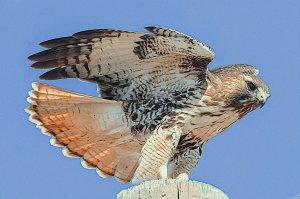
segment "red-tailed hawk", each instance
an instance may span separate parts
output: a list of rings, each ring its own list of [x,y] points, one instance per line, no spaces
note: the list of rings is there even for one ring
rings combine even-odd
[[[165,28],[151,27],[145,27],[152,34],[106,29],[90,30],[77,33],[72,36],[49,40],[40,44],[49,49],[30,56],[29,59],[35,61],[32,68],[52,69],[39,77],[42,79],[51,80],[66,78],[77,78],[98,84],[99,92],[102,98],[96,98],[70,92],[38,83],[33,83],[33,89],[29,94],[28,100],[32,105],[27,108],[31,120],[46,134],[52,136],[51,145],[64,147],[63,152],[67,157],[81,157],[83,167],[95,168],[101,177],[115,176],[119,181],[126,183],[130,181],[136,182],[156,178],[185,178],[191,174],[199,159],[205,142],[222,131],[249,112],[264,104],[269,96],[269,88],[258,76],[258,70],[252,66],[241,64],[221,67],[210,70],[206,67],[215,58],[212,49],[205,44],[179,32]]]

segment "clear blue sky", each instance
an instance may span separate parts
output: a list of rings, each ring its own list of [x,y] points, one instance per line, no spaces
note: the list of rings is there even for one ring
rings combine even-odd
[[[1,63],[1,105],[0,120],[1,124],[0,143],[0,198],[21,199],[45,199],[114,198],[119,191],[133,185],[123,185],[112,179],[102,179],[92,170],[86,170],[81,167],[79,159],[71,159],[63,156],[60,148],[52,147],[49,143],[49,137],[43,135],[27,120],[28,115],[23,111],[27,105],[26,98],[31,84],[43,71],[31,69],[27,56],[42,49],[37,43],[55,37],[66,36],[81,30],[99,28],[111,28],[143,31],[143,26],[155,25],[169,27],[183,32],[208,44],[214,49],[216,56],[210,67],[239,63],[245,63],[257,66],[260,70],[260,75],[268,84],[271,90],[272,96],[263,109],[254,111],[208,142],[204,149],[203,155],[191,179],[212,184],[222,189],[233,199],[276,199],[291,198],[300,193],[300,104],[300,0],[277,0],[269,1],[255,0],[243,1],[239,0],[151,1],[101,1],[97,0],[87,1],[78,0],[68,1],[0,0],[0,31],[1,43],[0,47]],[[95,85],[74,80],[61,80],[46,83],[82,93],[96,96]]]

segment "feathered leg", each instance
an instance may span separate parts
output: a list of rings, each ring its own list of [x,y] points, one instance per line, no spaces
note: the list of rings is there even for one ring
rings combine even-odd
[[[182,128],[180,126],[176,125],[171,128],[164,128],[163,125],[155,131],[155,133],[150,136],[143,148],[141,156],[139,160],[139,165],[134,176],[132,181],[136,183],[144,180],[153,178],[155,176],[165,178],[167,178],[167,165],[169,161],[173,155],[178,143],[181,133]]]

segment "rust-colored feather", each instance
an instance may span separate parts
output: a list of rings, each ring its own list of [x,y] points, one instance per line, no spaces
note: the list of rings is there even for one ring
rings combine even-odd
[[[97,168],[98,172],[103,176],[115,176],[119,180],[125,183],[130,181],[135,170],[141,149],[141,145],[137,143],[132,145],[134,139],[122,139],[125,137],[131,138],[130,129],[130,125],[123,110],[122,103],[87,96],[71,92],[66,91],[42,84],[34,83],[32,86],[34,90],[30,91],[28,100],[32,105],[25,110],[30,114],[30,120],[38,125],[36,126],[41,128],[44,133],[52,137],[50,143],[54,146],[63,147],[63,155],[70,157],[83,157],[82,165],[87,168]],[[127,158],[125,162],[124,153]],[[132,159],[128,159],[129,155]]]

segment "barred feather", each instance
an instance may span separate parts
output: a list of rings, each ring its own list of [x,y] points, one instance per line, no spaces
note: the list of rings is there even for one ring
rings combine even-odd
[[[99,83],[100,90],[104,90],[107,93],[100,93],[109,99],[124,99],[125,92],[129,95],[136,95],[136,93],[131,92],[136,88],[144,85],[139,84],[132,86],[132,81],[138,82],[142,79],[148,78],[148,73],[167,73],[171,70],[176,70],[181,67],[182,72],[192,75],[196,78],[200,74],[205,75],[207,70],[208,63],[213,59],[214,55],[213,51],[206,45],[181,33],[169,29],[153,27],[147,27],[145,28],[154,34],[106,29],[91,30],[79,32],[70,37],[66,37],[49,40],[40,44],[50,49],[32,55],[28,58],[36,62],[31,67],[44,69],[51,68],[53,69],[40,76],[40,78],[49,80],[65,78],[78,78],[94,82]],[[155,83],[153,87],[164,89],[159,83]],[[125,84],[119,85],[123,80],[129,80]],[[173,76],[182,77],[178,73]],[[116,92],[118,98],[112,95]],[[114,90],[109,94],[111,88]],[[137,95],[144,95],[143,92]],[[182,84],[178,80],[177,84]]]
[[[128,119],[124,112],[122,103],[100,99],[66,91],[38,83],[33,83],[33,89],[29,94],[28,100],[32,105],[25,110],[30,114],[30,120],[45,132],[52,137],[50,143],[55,146],[64,147],[63,154],[69,157],[79,157],[83,158],[83,166],[89,168],[96,168],[108,176],[114,176],[124,183],[129,182],[135,171],[141,148],[140,143],[133,139],[130,133],[130,121],[128,124]]]
[[[80,157],[82,166],[89,169],[95,168],[98,174],[103,177],[115,176],[119,181],[126,183],[130,181],[137,182],[166,176],[160,175],[162,170],[169,164],[169,177],[176,178],[182,173],[190,175],[200,157],[203,144],[249,112],[264,104],[270,95],[269,88],[258,76],[258,70],[252,66],[240,64],[216,68],[208,71],[207,66],[214,57],[213,51],[205,44],[177,31],[169,29],[156,27],[145,27],[151,34],[107,29],[90,30],[76,33],[69,37],[58,38],[42,42],[41,45],[49,49],[30,56],[29,59],[36,61],[31,67],[51,70],[43,74],[39,78],[50,80],[65,78],[77,78],[98,84],[100,94],[105,99],[99,99],[66,91],[38,83],[33,83],[33,90],[29,92],[28,102],[32,104],[27,109],[31,121],[37,124],[44,134],[51,136],[50,143],[55,146],[63,147],[63,154],[69,157]]]

